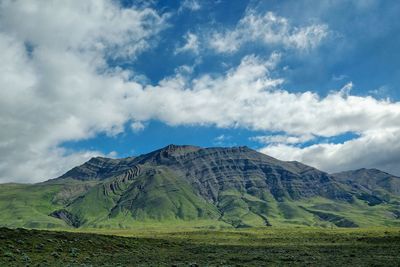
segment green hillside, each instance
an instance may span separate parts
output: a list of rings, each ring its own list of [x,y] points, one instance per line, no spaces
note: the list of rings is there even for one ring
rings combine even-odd
[[[205,149],[189,146],[169,146],[148,154],[119,160],[103,158],[95,158],[82,165],[75,168],[59,178],[33,185],[7,184],[0,185],[0,225],[10,227],[74,229],[133,229],[144,225],[168,227],[194,227],[217,229],[270,226],[275,227],[310,226],[321,227],[347,227],[400,226],[400,198],[397,187],[400,178],[374,170],[370,172],[362,171],[330,175],[297,162],[283,162],[267,156],[245,147],[231,148],[211,148]]]

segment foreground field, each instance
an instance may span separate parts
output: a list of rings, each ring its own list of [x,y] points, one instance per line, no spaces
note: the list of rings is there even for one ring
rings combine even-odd
[[[400,266],[400,229],[305,229],[254,229],[223,231],[205,231],[201,230],[166,232],[161,231],[141,232],[120,231],[116,232],[104,232],[104,234],[63,232],[0,228],[0,266],[19,266],[23,265],[38,266],[151,266],[261,266],[269,265],[330,266],[369,266],[373,265],[384,266]]]

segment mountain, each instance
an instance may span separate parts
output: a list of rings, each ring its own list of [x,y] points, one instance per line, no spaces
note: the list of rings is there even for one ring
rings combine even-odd
[[[369,192],[373,192],[378,190],[390,192],[390,193],[400,195],[400,177],[395,176],[385,172],[375,169],[367,169],[363,168],[358,170],[348,171],[332,174],[335,179],[343,183],[346,183],[358,189],[362,189]]]
[[[400,195],[400,178],[385,172],[375,169],[367,169],[363,168],[356,170],[343,172],[332,174],[334,178],[344,184],[348,185],[350,190],[361,199],[367,201],[369,205],[373,206],[381,203],[390,201],[390,195]]]
[[[345,172],[332,175],[295,161],[289,162],[281,161],[246,147],[214,148],[169,145],[163,148],[144,155],[119,159],[96,157],[83,164],[72,169],[56,179],[33,185],[10,184],[0,185],[0,225],[36,228],[60,228],[64,227],[87,228],[128,228],[140,226],[155,226],[226,227],[283,226],[303,225],[328,227],[356,227],[386,225],[400,225],[400,208],[399,178],[377,170],[362,170]]]

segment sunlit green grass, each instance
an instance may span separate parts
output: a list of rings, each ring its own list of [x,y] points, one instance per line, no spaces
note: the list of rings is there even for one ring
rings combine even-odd
[[[64,227],[68,226],[62,221],[48,216],[51,212],[61,207],[61,206],[53,203],[52,199],[56,193],[60,190],[61,185],[44,185],[38,184],[34,185],[14,184],[2,184],[0,188],[0,223],[2,226],[35,228],[45,227],[47,228]]]

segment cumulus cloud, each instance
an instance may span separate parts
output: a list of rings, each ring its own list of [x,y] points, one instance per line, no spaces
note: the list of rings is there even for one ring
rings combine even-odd
[[[239,66],[230,70],[223,75],[215,77],[208,75],[203,75],[194,79],[189,81],[183,76],[179,74],[175,76],[166,78],[160,82],[158,86],[147,86],[140,90],[132,92],[136,97],[132,97],[136,104],[131,106],[133,113],[139,116],[138,120],[148,120],[152,118],[158,119],[172,125],[185,124],[212,124],[219,127],[246,126],[253,128],[257,128],[256,119],[251,117],[256,112],[255,108],[263,103],[258,103],[258,97],[282,83],[282,79],[272,79],[268,74],[270,70],[274,65],[278,55],[273,54],[269,60],[264,61],[254,56],[248,56],[244,58]]]
[[[249,56],[244,58],[239,66],[228,71],[224,76],[216,77],[205,75],[192,80],[190,84],[181,76],[176,76],[165,79],[158,86],[148,86],[136,92],[137,105],[133,105],[136,114],[141,114],[141,120],[147,120],[155,117],[172,125],[197,123],[202,124],[213,124],[219,127],[231,127],[240,126],[258,130],[282,131],[292,135],[304,135],[311,134],[327,137],[349,132],[362,132],[366,130],[379,129],[393,127],[400,118],[400,103],[394,103],[387,100],[378,100],[370,96],[366,97],[345,94],[350,84],[337,91],[333,91],[323,98],[314,92],[292,93],[278,88],[284,80],[270,78],[269,69],[270,60],[265,62],[255,56]]]
[[[163,27],[164,17],[149,9],[122,8],[114,1],[103,0],[89,1],[44,2],[38,1],[6,1],[0,2],[0,102],[0,127],[5,130],[0,132],[0,182],[11,181],[37,181],[52,177],[99,152],[89,151],[74,153],[58,148],[61,142],[88,138],[100,131],[113,135],[121,131],[128,115],[121,107],[127,89],[123,85],[129,78],[130,74],[121,70],[109,68],[105,61],[110,58],[135,58],[137,54],[150,47],[152,39]]]
[[[12,1],[5,0],[1,4],[1,32],[11,34],[17,39],[27,42],[38,48],[71,50],[77,53],[85,52],[89,57],[96,53],[106,54],[110,57],[114,58],[127,56],[132,57],[149,46],[148,38],[159,31],[163,22],[162,18],[152,9],[137,10],[133,8],[121,8],[116,2],[103,0],[99,1],[69,1],[61,3],[55,2],[48,3],[38,2]],[[20,21],[22,16],[25,21]]]
[[[382,129],[370,130],[366,131],[358,138],[341,143],[332,143],[316,144],[302,148],[291,145],[283,144],[272,144],[260,150],[262,152],[281,159],[288,160],[296,160],[316,167],[329,172],[339,172],[345,170],[356,169],[365,167],[382,169],[398,175],[400,174],[400,169],[399,165],[400,157],[400,147],[399,143],[400,131],[400,127],[395,126]]]
[[[213,33],[210,38],[210,46],[218,52],[227,53],[231,53],[235,52],[242,46],[247,43],[257,41],[266,45],[282,45],[288,48],[292,48],[302,51],[307,51],[317,47],[328,34],[328,26],[325,24],[313,24],[308,26],[298,27],[292,26],[286,18],[278,16],[272,12],[267,12],[264,14],[259,14],[257,11],[249,9],[246,13],[244,17],[240,20],[234,29]]]

